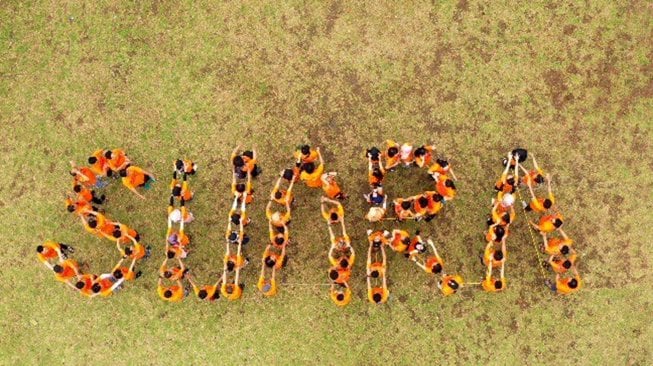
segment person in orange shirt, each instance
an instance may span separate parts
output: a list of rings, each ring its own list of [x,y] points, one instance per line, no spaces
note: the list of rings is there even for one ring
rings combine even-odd
[[[444,199],[441,195],[436,192],[432,191],[428,191],[424,193],[428,201],[426,208],[425,217],[425,222],[429,222],[436,217],[439,212],[443,207]]]
[[[396,252],[401,253],[405,252],[411,242],[409,233],[404,230],[394,229],[391,234],[391,239],[389,243],[392,250]]]
[[[107,150],[105,153],[105,158],[107,159],[107,163],[109,167],[112,171],[117,172],[121,170],[126,168],[131,162],[130,160],[122,149],[115,149],[111,150]]]
[[[270,278],[266,279],[265,274],[265,268],[266,264],[264,263],[262,266],[261,274],[259,277],[257,284],[257,288],[267,297],[271,297],[277,295],[276,272],[276,267],[274,266],[271,267],[271,273]]]
[[[488,220],[488,226],[496,225],[505,226],[509,225],[510,223],[514,221],[515,215],[514,205],[510,205],[506,211],[501,212],[500,207],[501,203],[496,200],[492,207],[491,216]]]
[[[252,150],[248,150],[243,152],[242,157],[244,163],[243,170],[246,173],[250,174],[252,178],[256,178],[262,171],[257,164],[256,152],[253,148]]]
[[[68,282],[79,275],[79,267],[76,261],[68,259],[52,266],[53,271],[57,280],[63,282]]]
[[[100,205],[104,203],[107,197],[103,194],[98,196],[94,190],[87,189],[82,185],[77,183],[73,185],[73,190],[77,195],[77,200],[95,204]]]
[[[192,287],[195,294],[200,300],[213,301],[217,300],[220,296],[220,292],[218,287],[220,280],[212,285],[208,285],[198,286],[193,279],[193,278],[189,273],[188,279]]]
[[[420,231],[417,230],[414,237],[411,240],[411,242],[407,249],[407,251],[404,255],[408,258],[412,260],[416,256],[425,253],[427,249],[420,235]]]
[[[333,283],[331,285],[329,294],[332,301],[338,306],[343,307],[349,304],[351,299],[352,292],[347,282],[341,285]]]
[[[285,170],[280,173],[280,177],[278,178],[276,183],[271,192],[270,200],[284,206],[290,205],[294,201],[294,197],[292,191],[294,183],[292,172],[293,171]],[[288,180],[288,189],[280,189],[280,187],[282,180]]]
[[[567,255],[571,252],[574,252],[572,248],[573,240],[569,238],[563,230],[559,228],[558,232],[562,235],[562,238],[558,237],[548,238],[546,233],[541,233],[544,243],[543,249],[546,254],[553,255]]]
[[[347,196],[341,189],[336,180],[337,172],[324,173],[321,178],[322,182],[322,187],[327,197],[331,199],[346,200]]]
[[[368,167],[368,182],[371,186],[376,187],[382,185],[385,175],[385,171],[379,162],[373,162],[370,157]]]
[[[300,174],[300,180],[304,181],[307,186],[313,188],[321,188],[322,184],[321,177],[324,171],[324,163],[319,148],[316,149],[319,161],[319,165],[316,167],[314,162],[304,163],[302,166],[302,171]]]
[[[75,184],[81,184],[89,188],[101,188],[107,185],[102,183],[97,179],[96,175],[89,167],[77,167],[74,161],[70,161],[71,167],[70,173],[74,178]]]
[[[325,197],[321,197],[321,211],[322,217],[326,220],[329,225],[333,225],[343,221],[345,212],[343,207],[341,203],[337,201]],[[330,203],[334,205],[327,210],[325,203]]]
[[[287,226],[291,219],[291,210],[289,204],[286,205],[286,212],[282,214],[282,213],[278,211],[272,212],[271,208],[272,204],[272,201],[269,201],[266,207],[266,216],[270,224],[276,228],[281,227]]]
[[[339,266],[331,267],[328,271],[328,276],[330,280],[334,283],[339,284],[343,284],[349,281],[351,274],[351,269],[347,268],[343,268]]]
[[[433,255],[428,257],[423,263],[419,262],[417,256],[414,256],[410,259],[414,262],[427,273],[440,274],[443,270],[444,262],[441,257],[440,257],[432,240],[428,238],[427,242],[432,249]]]
[[[81,217],[82,216],[86,215],[91,212],[97,211],[97,208],[91,205],[88,201],[84,200],[79,200],[75,201],[70,198],[66,198],[65,202],[66,206],[66,210],[71,213],[73,213]]]
[[[92,287],[93,296],[99,295],[103,297],[107,297],[112,295],[112,294],[120,289],[125,280],[125,277],[115,278],[112,273],[107,273],[99,276],[95,281]],[[123,274],[120,271],[119,277]]]
[[[488,266],[491,261],[493,268],[497,268],[503,266],[506,260],[506,242],[505,238],[501,242],[501,247],[499,250],[495,250],[493,242],[488,242],[485,248],[481,261],[484,266]]]
[[[428,212],[429,200],[428,196],[425,194],[424,194],[411,197],[413,200],[413,209],[415,213],[415,217],[417,221],[420,221],[427,216]]]
[[[63,261],[67,259],[67,253],[71,253],[75,250],[69,245],[48,240],[41,245],[38,245],[36,248],[38,260],[52,270],[52,261],[55,260],[59,261]]]
[[[128,235],[128,238],[132,241],[132,245],[124,248],[125,249],[121,248],[119,243],[117,240],[117,245],[119,250],[124,257],[129,258],[135,260],[139,260],[145,258],[149,258],[152,249],[148,246],[147,248],[135,240],[136,239]]]
[[[505,193],[515,193],[516,185],[517,187],[518,176],[508,175],[511,165],[507,164],[500,178],[495,185],[495,190]],[[508,158],[513,161],[512,153],[509,153]],[[518,170],[515,169],[515,175],[518,175]]]
[[[451,176],[454,180],[458,180],[457,179],[451,166],[447,160],[441,159],[437,159],[436,162],[429,167],[428,172],[435,181],[437,181],[439,175],[444,175]]]
[[[106,150],[100,149],[92,153],[90,157],[88,158],[88,162],[90,166],[91,171],[97,175],[102,176],[107,176],[111,177],[112,173],[108,164],[108,162],[105,156]]]
[[[390,171],[395,169],[399,165],[401,161],[401,157],[399,153],[400,151],[400,145],[395,142],[391,140],[386,140],[386,149],[384,154],[385,160],[385,165],[384,169]]]
[[[294,153],[294,158],[302,164],[312,163],[319,159],[319,149],[313,149],[308,145],[301,145]]]
[[[185,292],[182,285],[181,281],[176,281],[176,284],[171,286],[163,286],[163,281],[160,277],[158,280],[157,293],[162,300],[169,302],[178,302],[182,301],[185,296]]]
[[[421,147],[417,148],[414,152],[415,164],[421,168],[429,166],[432,160],[432,152],[435,148],[431,145],[422,145]]]
[[[129,267],[123,266],[122,265],[124,258],[121,258],[116,265],[112,270],[113,277],[117,279],[123,278],[127,281],[131,281],[141,276],[142,272],[141,271],[135,272],[134,270],[136,262],[134,258]]]
[[[222,296],[231,301],[237,300],[242,296],[242,292],[244,287],[244,284],[239,283],[239,271],[237,271],[235,278],[233,283],[228,283],[226,280],[226,272],[223,273],[222,284],[220,289]]]
[[[556,292],[558,294],[565,295],[573,293],[579,290],[582,284],[580,276],[575,266],[571,268],[573,273],[573,277],[563,277],[558,273],[556,275],[556,279],[555,283],[549,283],[547,280],[547,285],[549,285],[552,291]]]
[[[529,180],[527,183],[532,199],[529,203],[523,202],[524,207],[526,211],[531,211],[539,213],[543,213],[552,208],[555,202],[555,198],[552,192],[551,188],[551,184],[550,175],[547,173],[546,177],[548,193],[548,198],[540,198],[536,196],[532,186],[532,184]]]
[[[458,275],[443,275],[442,279],[438,283],[438,288],[440,289],[444,296],[449,296],[454,294],[465,285],[462,277]]]
[[[370,245],[368,249],[368,254],[366,270],[367,270],[367,287],[368,299],[370,302],[378,304],[387,302],[389,295],[389,291],[387,285],[386,273],[387,263],[384,246],[382,245],[377,245],[377,241],[370,241]],[[373,254],[376,254],[380,252],[381,256],[381,261],[376,260],[372,261]],[[372,279],[375,279],[375,282],[381,281],[381,286],[376,285],[372,286]]]
[[[146,198],[135,189],[142,187],[147,190],[150,189],[151,185],[155,180],[153,175],[136,166],[128,166],[128,167],[119,171],[119,175],[120,175],[123,185],[142,199]]]
[[[532,158],[535,169],[528,171],[520,164],[519,167],[525,174],[521,181],[525,184],[539,184],[544,183],[544,171],[538,165],[535,159],[533,154],[531,154],[531,158]]]
[[[179,159],[175,161],[174,166],[175,171],[179,173],[180,174],[184,174],[193,175],[196,173],[198,166],[197,164],[190,160],[183,160]]]
[[[557,255],[551,255],[548,260],[548,264],[551,266],[552,270],[556,273],[563,274],[567,272],[571,267],[575,265],[577,258],[577,253],[573,253],[566,257],[567,258]]]
[[[453,199],[456,194],[456,188],[454,182],[449,178],[445,175],[439,175],[436,187],[437,192],[443,197],[444,201],[448,201]]]
[[[415,215],[412,210],[413,203],[411,198],[406,199],[400,198],[393,200],[395,213],[398,221],[402,221],[407,219],[411,219],[415,217]]]
[[[563,224],[563,218],[561,214],[557,213],[552,215],[548,215],[541,217],[538,224],[533,223],[535,222],[529,221],[529,222],[535,229],[539,230],[541,234],[547,234],[560,229]]]
[[[188,272],[188,270],[185,266],[183,262],[177,257],[178,264],[177,266],[169,267],[167,263],[169,258],[165,258],[159,270],[159,276],[171,281],[183,280],[185,276]]]
[[[509,233],[508,226],[505,227],[498,224],[494,224],[490,226],[486,235],[486,242],[494,242],[498,243],[503,241],[504,237],[508,237]]]
[[[262,261],[264,266],[271,269],[273,268],[280,269],[287,264],[286,250],[286,245],[281,246],[281,253],[278,254],[273,252],[273,245],[267,245],[263,255]]]
[[[488,262],[486,275],[484,279],[481,284],[483,289],[487,292],[496,292],[503,291],[506,286],[506,281],[504,276],[505,262],[501,263],[500,277],[501,278],[497,279],[492,276],[492,269],[494,266],[491,259],[489,264]]]
[[[414,156],[413,150],[413,146],[407,143],[404,143],[400,148],[400,158],[402,163],[403,161],[404,166],[409,166],[413,164],[415,159]]]
[[[383,246],[388,245],[388,241],[387,237],[391,234],[387,231],[373,231],[369,229],[367,231],[368,238],[368,242],[375,248],[379,248]]]
[[[94,274],[83,274],[77,277],[79,278],[75,284],[75,287],[82,295],[90,298],[95,296],[94,292],[93,292],[92,288],[96,281],[98,276]]]

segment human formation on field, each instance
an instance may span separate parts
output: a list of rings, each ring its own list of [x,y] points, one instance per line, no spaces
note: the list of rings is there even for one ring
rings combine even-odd
[[[531,153],[534,169],[524,167],[529,152],[519,148],[510,152],[503,160],[504,169],[494,188],[497,192],[492,201],[484,238],[486,245],[479,258],[486,272],[480,282],[465,282],[462,276],[445,271],[445,263],[431,238],[423,239],[420,229],[411,234],[402,228],[367,229],[368,246],[366,268],[367,297],[370,303],[383,304],[390,298],[387,249],[399,254],[428,274],[438,276],[437,286],[444,296],[453,295],[465,286],[480,285],[486,292],[497,293],[506,290],[507,239],[510,234],[510,225],[516,221],[515,202],[527,188],[530,199],[521,201],[525,215],[539,215],[538,221],[529,220],[530,227],[542,236],[541,250],[549,256],[544,264],[555,272],[555,280],[546,279],[546,285],[559,294],[574,293],[582,286],[576,263],[578,255],[569,236],[562,230],[563,220],[551,188],[551,177],[540,168]],[[197,164],[190,160],[179,159],[174,162],[168,202],[164,260],[159,269],[157,293],[166,302],[180,302],[192,291],[200,300],[213,301],[223,297],[230,300],[241,299],[244,288],[241,271],[250,262],[245,252],[250,239],[245,230],[249,224],[248,206],[254,199],[253,180],[261,174],[254,149],[241,152],[239,145],[230,156],[232,180],[231,188],[232,200],[227,220],[222,274],[207,285],[200,284],[183,261],[191,251],[191,237],[185,227],[195,219],[188,204],[195,198],[188,179],[197,173]],[[73,191],[66,200],[67,210],[79,217],[88,232],[116,243],[122,258],[110,272],[98,275],[83,273],[76,261],[67,258],[74,250],[69,244],[47,241],[37,247],[37,258],[55,274],[55,278],[87,297],[109,296],[121,288],[124,283],[141,276],[134,268],[138,261],[149,257],[150,248],[142,245],[139,233],[129,226],[106,218],[103,207],[107,197],[100,192],[112,180],[120,178],[124,186],[142,198],[139,189],[149,189],[155,180],[153,174],[133,165],[122,149],[105,150],[99,149],[88,158],[88,166],[78,166],[72,161]],[[336,180],[337,172],[326,172],[320,149],[302,145],[294,151],[294,166],[281,170],[272,189],[265,209],[269,232],[269,242],[264,246],[257,288],[266,297],[276,296],[279,288],[278,273],[287,265],[291,215],[295,199],[294,187],[298,182],[310,189],[321,189],[321,215],[325,221],[329,235],[328,262],[329,297],[337,306],[346,306],[353,299],[350,281],[356,255],[345,225],[345,209],[342,203],[347,197]],[[366,150],[370,192],[363,195],[370,207],[364,217],[371,225],[389,220],[399,225],[407,220],[429,224],[456,196],[456,177],[448,160],[435,155],[435,146],[423,145],[416,148],[410,143],[399,144],[389,139],[383,151],[375,147]],[[384,182],[388,173],[400,168],[424,170],[433,188],[413,196],[393,198],[388,212],[388,194],[384,190]]]

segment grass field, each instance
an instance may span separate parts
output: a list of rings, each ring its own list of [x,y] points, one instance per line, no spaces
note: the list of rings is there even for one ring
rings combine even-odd
[[[0,260],[0,364],[435,364],[651,364],[653,359],[653,293],[652,282],[653,192],[653,5],[645,1],[589,1],[575,6],[562,1],[523,2],[511,5],[463,0],[404,5],[376,2],[287,2],[202,4],[194,2],[119,5],[70,2],[0,2],[0,148],[9,168],[0,177],[0,241],[5,245]],[[500,158],[516,145],[527,147],[553,176],[554,190],[566,219],[566,230],[576,241],[585,288],[573,297],[555,297],[543,285],[523,213],[519,216],[509,240],[508,292],[492,296],[472,287],[451,298],[441,298],[433,280],[403,259],[390,253],[391,300],[385,306],[373,306],[364,299],[365,203],[360,195],[367,190],[365,149],[388,138],[418,143],[433,142],[454,164],[459,180],[459,197],[436,221],[418,226],[437,243],[450,269],[475,282],[484,273],[478,260],[493,181],[500,175]],[[153,258],[142,264],[143,276],[111,299],[85,300],[57,282],[36,259],[34,247],[48,238],[75,245],[75,257],[97,273],[111,266],[119,256],[111,244],[91,237],[64,208],[63,197],[69,186],[68,160],[84,161],[90,152],[99,147],[123,147],[137,164],[153,172],[160,180],[143,202],[116,184],[109,188],[108,216],[135,226],[153,249]],[[155,292],[157,269],[163,257],[168,178],[172,160],[182,155],[200,163],[193,206],[197,221],[191,225],[195,251],[187,262],[201,282],[215,279],[222,266],[223,233],[229,200],[228,154],[237,143],[258,148],[264,175],[257,181],[249,255],[257,263],[244,270],[247,287],[242,302],[204,304],[191,297],[179,305],[162,304]],[[292,229],[294,240],[278,297],[266,300],[254,287],[266,238],[265,199],[279,170],[289,165],[293,148],[304,141],[322,147],[328,170],[338,171],[342,186],[349,192],[346,223],[360,257],[351,283],[356,296],[348,308],[338,309],[327,298],[326,280],[328,233],[319,213],[319,193],[298,186]],[[390,177],[387,188],[392,196],[413,194],[424,189],[429,182],[404,170]]]

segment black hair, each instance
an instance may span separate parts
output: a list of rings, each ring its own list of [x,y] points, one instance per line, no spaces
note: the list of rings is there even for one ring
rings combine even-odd
[[[373,176],[380,180],[383,178],[383,174],[380,170],[379,168],[374,168],[372,175]]]
[[[329,273],[329,278],[334,281],[338,278],[338,271],[334,269],[331,269]]]
[[[307,163],[302,165],[302,169],[308,173],[311,174],[315,171],[315,165],[311,162],[312,163]]]
[[[414,156],[422,156],[426,154],[426,150],[423,145],[422,147],[417,148],[414,152]]]
[[[44,248],[42,245],[38,245],[36,248],[36,251],[39,253],[43,252]]]
[[[91,164],[95,164],[97,162],[97,158],[93,156],[92,156],[88,158],[88,163]]]
[[[79,193],[81,190],[81,185],[79,184],[75,184],[73,188],[74,192]]]
[[[505,235],[505,229],[501,226],[495,226],[494,230],[495,236],[496,234],[496,239],[499,240]]]
[[[276,261],[270,256],[267,256],[264,260],[265,265],[270,268],[271,268],[276,265]]]
[[[254,157],[253,151],[247,150],[242,153],[242,155],[251,159],[255,158]]]
[[[560,253],[564,255],[567,255],[568,254],[570,250],[569,246],[565,245],[563,245],[560,249]]]
[[[553,223],[556,228],[558,228],[562,226],[563,222],[561,219],[557,218],[556,218]]]
[[[428,205],[428,199],[426,197],[422,196],[418,198],[419,205],[423,207],[424,207]]]
[[[338,219],[339,218],[337,213],[336,212],[332,212],[330,215],[330,219],[333,221],[337,221]]]
[[[339,292],[336,296],[336,300],[339,301],[343,301],[345,297],[344,294],[340,293]]]
[[[237,224],[239,224],[240,223],[241,215],[236,213],[232,215],[231,218],[232,223]]]
[[[138,233],[136,233],[135,237],[134,235],[134,240],[137,242],[141,241],[140,240],[140,234]]]
[[[445,186],[451,188],[456,189],[454,182],[451,179],[447,179],[445,182]]]
[[[562,266],[566,269],[567,269],[571,268],[572,264],[570,260],[569,259],[565,260],[562,264]]]
[[[387,156],[391,158],[398,154],[399,150],[397,147],[390,147],[387,151]]]
[[[278,233],[284,233],[285,231],[285,227],[283,226],[277,226],[276,229]]]
[[[171,290],[167,289],[169,290],[167,290],[164,292],[164,296],[165,298],[169,298],[172,297],[172,293],[173,294]]]
[[[504,256],[502,250],[496,250],[493,254],[493,256],[494,260],[499,261],[503,260]]]
[[[53,271],[56,273],[62,273],[63,271],[63,267],[61,265],[57,264],[53,266]]]
[[[514,186],[515,182],[514,177],[509,177],[508,179],[507,177],[506,183],[511,186]]]
[[[378,303],[382,300],[382,295],[378,293],[374,293],[372,297],[375,302]]]
[[[449,280],[447,284],[454,290],[457,290],[459,288],[459,284],[455,280],[451,279],[452,280]]]
[[[173,259],[175,256],[175,252],[173,251],[168,251],[167,254],[167,258],[169,259]]]
[[[240,167],[244,166],[244,161],[242,158],[242,156],[236,156],[232,159],[232,163],[234,167]]]
[[[374,270],[370,272],[370,276],[373,278],[378,278],[380,274],[378,270]]]
[[[343,268],[347,268],[349,265],[349,261],[346,259],[342,259],[339,264]]]
[[[573,289],[577,288],[578,286],[578,281],[576,279],[572,279],[568,282],[568,286]]]
[[[237,239],[238,235],[236,232],[231,232],[229,235],[228,239],[231,241],[235,241]]]
[[[310,146],[308,145],[302,145],[300,148],[302,154],[305,155],[309,155],[310,153]]]
[[[111,159],[112,159],[112,152],[111,150],[107,150],[104,155],[106,157],[104,158]]]
[[[207,291],[204,289],[203,289],[198,292],[198,297],[201,299],[205,299],[208,295]]]
[[[411,204],[410,201],[403,201],[401,204],[401,208],[404,210],[409,210],[411,208]]]
[[[182,160],[178,159],[175,163],[175,168],[180,171],[184,170],[184,162]]]
[[[509,224],[511,221],[510,214],[507,212],[505,212],[502,216],[502,220],[507,224]]]
[[[440,263],[436,263],[431,269],[433,274],[434,273],[437,274],[442,272],[443,268],[441,264]]]
[[[442,168],[446,168],[449,164],[448,165],[448,161],[441,159],[436,159],[436,161]]]
[[[172,195],[176,197],[179,197],[181,194],[181,186],[176,185],[178,186],[173,187],[172,191]]]
[[[75,211],[75,206],[73,205],[68,205],[67,207],[67,211],[71,213]]]
[[[503,284],[501,280],[496,280],[494,284],[494,288],[497,289],[497,290],[502,288]]]
[[[123,277],[123,273],[120,269],[116,269],[113,273],[113,276],[117,279],[121,279]]]
[[[289,181],[293,179],[294,177],[294,173],[292,169],[285,169],[283,173],[283,178]]]
[[[284,243],[285,239],[284,237],[280,237],[276,236],[274,242],[278,245],[282,245]]]
[[[543,201],[543,207],[547,209],[549,209],[552,205],[552,201],[548,198]]]
[[[85,287],[85,283],[82,281],[78,281],[77,283],[76,281],[75,287],[80,290],[81,290]]]
[[[99,283],[94,283],[92,287],[92,291],[95,293],[99,293],[101,291],[102,287]]]
[[[126,169],[122,169],[119,171],[119,175],[122,177],[126,177],[127,175],[127,169],[125,168]]]
[[[246,187],[247,186],[243,183],[238,183],[235,188],[236,188],[236,191],[242,193],[245,191]]]
[[[281,199],[283,195],[282,192],[281,192],[277,190],[274,195],[275,199]]]

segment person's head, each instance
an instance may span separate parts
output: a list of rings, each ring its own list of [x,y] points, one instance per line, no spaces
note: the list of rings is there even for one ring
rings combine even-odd
[[[122,235],[122,233],[120,229],[116,228],[115,230],[114,228],[113,234],[112,232],[113,237],[117,239],[121,237]]]
[[[432,200],[436,202],[441,202],[443,200],[443,196],[437,193],[433,193],[435,194],[432,194]]]
[[[495,226],[494,228],[494,232],[498,240],[500,240],[505,234],[505,229],[501,226]]]
[[[455,189],[455,185],[453,181],[454,180],[448,179],[445,182],[445,186],[449,188]]]
[[[173,294],[171,290],[170,291],[169,289],[164,291],[164,298],[168,299],[172,297]]]
[[[379,180],[381,180],[383,178],[383,174],[379,168],[374,168],[372,175]]]
[[[181,186],[177,185],[178,186],[174,186],[172,190],[172,195],[176,197],[179,197],[181,194]]]
[[[183,172],[185,167],[185,165],[183,161],[181,160],[176,160],[175,165],[176,170]]]
[[[88,226],[93,229],[97,228],[97,224],[98,224],[96,219],[94,218],[96,217],[90,217],[87,222]]]
[[[294,178],[294,173],[292,169],[285,169],[283,173],[283,177],[285,180],[290,181]]]
[[[568,283],[568,286],[572,289],[574,289],[578,287],[578,281],[574,278],[575,279],[571,279]]]
[[[248,151],[244,151],[242,155],[250,159],[253,159],[254,157],[253,151],[247,150]]]
[[[82,191],[81,190],[82,188],[80,184],[75,184],[73,187],[74,192],[78,193]]]
[[[513,176],[511,176],[506,179],[506,183],[510,186],[514,186],[515,184],[515,180]]]
[[[113,273],[114,278],[119,279],[123,278],[123,273],[120,269],[116,269]]]
[[[494,288],[497,290],[501,289],[503,285],[502,281],[500,280],[496,280],[494,283]]]
[[[127,177],[127,169],[125,168],[126,169],[121,169],[119,172],[119,176],[122,177]]]
[[[315,171],[315,167],[314,163],[310,162],[310,163],[303,164],[303,170],[309,174],[311,174]]]
[[[437,264],[433,265],[431,269],[432,273],[437,274],[441,273],[443,269],[442,265],[439,263],[435,263]]]
[[[374,278],[378,278],[379,276],[380,275],[378,270],[372,270],[370,273],[370,277]]]
[[[53,270],[55,273],[59,273],[59,274],[63,272],[63,267],[61,265],[57,264],[53,266]]]
[[[402,239],[402,243],[405,245],[409,245],[411,241],[409,237],[406,237]]]
[[[203,300],[204,299],[208,296],[208,294],[206,290],[205,289],[201,289],[198,293],[198,297]]]
[[[401,204],[401,208],[404,210],[409,210],[411,207],[411,202],[409,201],[403,201]]]
[[[67,211],[71,213],[75,211],[75,206],[73,204],[69,204],[68,206],[67,204]]]
[[[175,256],[175,252],[173,251],[168,251],[167,254],[167,258],[169,259],[173,259]]]
[[[382,295],[379,293],[374,293],[372,297],[375,303],[380,303],[382,299]]]
[[[270,268],[274,267],[276,264],[276,260],[274,260],[271,256],[267,256],[264,260],[265,265]]]
[[[423,146],[416,149],[415,148],[414,155],[416,157],[420,157],[426,155],[426,150]]]
[[[229,271],[233,271],[235,267],[235,263],[233,261],[229,260],[226,265],[228,270]]]
[[[36,248],[36,250],[38,253],[42,253],[44,250],[45,249],[44,246],[40,245],[39,244]]]
[[[374,239],[372,243],[373,248],[377,249],[381,247],[381,240],[377,239]]]
[[[241,193],[245,192],[246,186],[244,183],[238,183],[235,188],[237,192]]]
[[[238,155],[233,158],[232,161],[233,166],[237,168],[243,167],[244,165],[245,164],[243,159],[242,156]]]
[[[553,224],[556,228],[560,228],[562,226],[563,222],[560,218],[555,218],[553,222]]]
[[[547,209],[551,208],[553,203],[552,202],[551,200],[547,198],[543,202],[543,207]]]
[[[387,151],[387,156],[391,158],[395,156],[399,153],[399,149],[396,147],[390,147]]]
[[[336,300],[339,301],[343,301],[345,297],[346,296],[342,293],[338,293],[336,296]]]
[[[130,247],[126,247],[124,250],[125,255],[129,256],[133,254],[133,249]]]
[[[502,214],[502,221],[507,224],[509,224],[511,221],[510,214],[507,212],[506,212]]]
[[[570,269],[572,265],[571,261],[567,259],[568,260],[566,260],[562,263],[562,267],[563,267],[568,270],[569,269]]]
[[[334,269],[331,269],[329,272],[329,278],[333,281],[337,280],[338,278],[338,271]]]
[[[280,191],[276,191],[274,194],[275,199],[279,200],[281,199],[283,195]]]
[[[276,236],[274,240],[274,243],[279,246],[282,245],[283,245],[284,241],[285,241],[284,236]]]
[[[436,161],[440,167],[445,168],[449,165],[448,162],[448,161],[441,159],[437,159]]]
[[[537,174],[537,175],[534,180],[536,183],[540,184],[544,183],[544,178],[541,174]]]
[[[113,155],[112,156],[112,152],[111,150],[107,150],[104,155],[106,159],[112,159]]]
[[[277,226],[276,228],[277,232],[281,234],[285,233],[285,226]]]
[[[453,279],[450,279],[447,283],[449,287],[453,289],[453,290],[457,290],[459,287],[459,285],[457,281]]]
[[[75,286],[78,290],[82,290],[85,286],[85,283],[82,281],[77,281],[75,285]]]
[[[330,220],[333,221],[338,221],[339,217],[337,213],[335,212],[331,212],[330,215]]]
[[[310,154],[310,146],[308,145],[302,145],[300,148],[302,155],[307,156]]]
[[[232,231],[229,235],[228,239],[233,242],[237,240],[238,236],[238,234],[237,233]]]
[[[495,250],[493,254],[493,258],[495,261],[499,261],[503,260],[504,256],[502,250]]]
[[[570,247],[567,245],[563,245],[560,249],[560,253],[564,255],[570,254],[569,253],[570,251]]]
[[[240,224],[241,216],[240,214],[236,213],[235,213],[231,215],[231,220],[233,224],[238,225]]]
[[[418,202],[421,207],[426,207],[428,204],[428,199],[426,197],[422,196],[420,198],[419,196]]]
[[[339,264],[341,268],[347,268],[349,265],[349,261],[346,259],[344,258],[340,260]]]
[[[163,274],[164,278],[168,279],[172,277],[172,272],[168,270],[165,270]]]
[[[96,157],[92,156],[88,158],[88,163],[90,164],[94,164],[99,160]]]
[[[101,291],[102,287],[99,283],[96,283],[92,285],[92,289],[93,293],[99,293]]]

